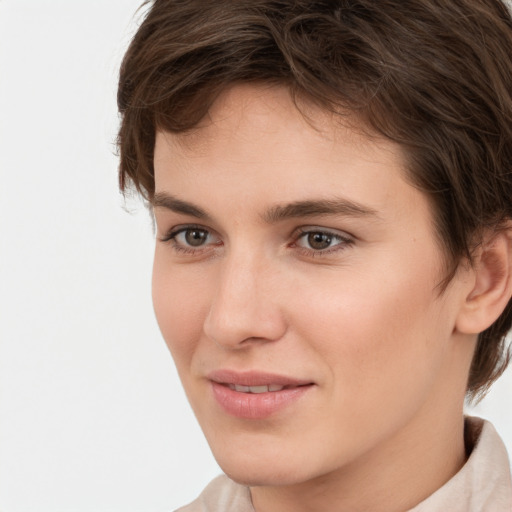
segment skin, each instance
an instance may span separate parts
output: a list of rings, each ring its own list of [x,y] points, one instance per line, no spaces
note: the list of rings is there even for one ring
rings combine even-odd
[[[481,284],[474,269],[464,264],[443,294],[436,286],[444,276],[443,253],[435,233],[428,199],[406,181],[403,156],[398,146],[341,124],[338,119],[311,107],[306,121],[283,87],[235,86],[220,97],[197,129],[187,134],[158,133],[155,148],[156,219],[157,233],[153,280],[153,300],[159,326],[174,359],[189,400],[219,465],[232,479],[250,486],[256,512],[331,510],[334,502],[338,511],[404,511],[422,501],[454,475],[465,462],[462,407],[470,364],[481,322],[474,321],[475,301],[494,282],[491,271]],[[208,373],[226,368],[238,371],[257,370],[289,376],[315,383],[300,399],[265,420],[241,419],[227,414],[214,399]],[[367,213],[345,208],[336,213],[269,219],[269,211],[299,201],[349,201]],[[331,233],[331,242],[322,250],[312,247],[310,233]],[[205,236],[201,246],[191,246],[188,242],[194,228]],[[169,204],[167,195],[204,212]]]

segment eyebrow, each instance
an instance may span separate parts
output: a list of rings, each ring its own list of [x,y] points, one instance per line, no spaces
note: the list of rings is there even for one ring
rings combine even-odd
[[[154,207],[152,208],[164,208],[174,212],[192,216],[201,219],[207,220],[211,218],[203,209],[189,202],[183,201],[165,193],[156,193],[149,203]]]
[[[309,217],[325,215],[338,215],[350,217],[379,217],[377,211],[371,208],[343,198],[331,198],[329,199],[307,200],[293,202],[283,205],[277,205],[272,207],[262,215],[263,220],[269,224],[274,224],[287,219]],[[211,216],[204,210],[198,206],[186,201],[181,200],[169,194],[161,192],[162,193],[156,193],[150,202],[153,208],[164,208],[174,212],[192,216],[204,220],[211,220]]]
[[[266,223],[274,223],[291,218],[321,216],[322,215],[338,215],[350,217],[378,217],[377,211],[373,209],[343,198],[330,198],[332,199],[309,200],[293,202],[285,205],[278,205],[273,207],[266,212],[263,217]]]

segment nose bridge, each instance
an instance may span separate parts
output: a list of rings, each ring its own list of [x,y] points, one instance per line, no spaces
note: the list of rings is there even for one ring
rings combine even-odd
[[[285,322],[277,300],[277,290],[274,289],[276,280],[274,276],[277,270],[274,266],[272,261],[264,258],[262,254],[241,248],[224,256],[218,276],[216,290],[204,326],[205,334],[219,345],[230,347],[237,347],[251,340],[272,341],[280,338],[286,329]]]

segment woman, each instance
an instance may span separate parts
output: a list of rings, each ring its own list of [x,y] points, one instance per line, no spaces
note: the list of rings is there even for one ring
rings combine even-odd
[[[152,297],[159,325],[176,363],[187,396],[215,456],[224,473],[183,511],[442,511],[503,511],[512,509],[512,488],[507,454],[491,424],[462,416],[464,398],[478,398],[506,368],[505,336],[511,325],[512,109],[512,21],[505,5],[498,0],[334,1],[154,1],[128,50],[121,69],[118,99],[122,122],[119,134],[121,190],[132,184],[152,206],[157,228]]]

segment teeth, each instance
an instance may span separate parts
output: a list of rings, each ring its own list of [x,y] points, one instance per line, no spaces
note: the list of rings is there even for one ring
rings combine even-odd
[[[250,393],[258,394],[259,393],[274,392],[282,390],[285,386],[278,385],[274,385],[250,386],[246,386],[235,384],[229,384],[228,387],[233,390],[236,390],[237,392]]]
[[[265,386],[251,386],[248,390],[252,393],[264,393],[269,391],[269,387],[264,385]]]

